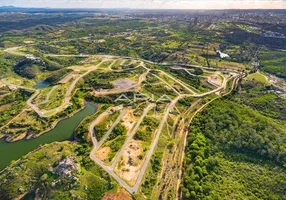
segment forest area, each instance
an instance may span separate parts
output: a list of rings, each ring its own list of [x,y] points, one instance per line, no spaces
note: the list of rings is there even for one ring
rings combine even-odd
[[[272,93],[269,93],[269,86],[265,86],[252,81],[247,81],[234,93],[230,96],[214,102],[194,119],[190,127],[187,148],[184,163],[184,178],[181,186],[182,190],[183,199],[286,199],[286,183],[285,179],[286,175],[286,139],[285,114],[284,109],[286,104],[285,100]]]

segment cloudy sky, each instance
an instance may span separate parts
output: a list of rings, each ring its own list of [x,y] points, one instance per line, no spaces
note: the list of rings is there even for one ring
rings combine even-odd
[[[160,8],[165,9],[231,9],[253,9],[260,8],[279,9],[286,8],[286,0],[0,0],[0,6],[7,6],[14,5],[12,6],[31,7],[46,7],[69,8],[138,8],[151,8],[156,9]]]

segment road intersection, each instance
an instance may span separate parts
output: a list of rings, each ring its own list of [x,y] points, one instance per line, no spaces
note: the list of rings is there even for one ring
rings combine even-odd
[[[11,87],[22,89],[34,92],[34,93],[26,103],[41,117],[50,117],[60,112],[69,105],[75,88],[79,81],[93,71],[97,70],[100,65],[105,61],[109,59],[132,59],[136,61],[140,61],[140,65],[147,71],[139,76],[139,80],[135,87],[140,87],[142,83],[146,80],[147,75],[151,74],[173,89],[178,96],[170,102],[165,109],[164,114],[159,125],[154,138],[146,155],[138,176],[134,185],[129,185],[114,172],[115,165],[119,162],[124,151],[136,133],[140,125],[150,110],[155,107],[155,103],[151,103],[144,109],[143,113],[137,122],[135,126],[128,135],[125,142],[109,166],[100,160],[95,156],[95,152],[101,147],[108,138],[116,126],[121,120],[126,113],[126,111],[122,106],[117,108],[121,110],[119,115],[110,128],[100,141],[97,141],[94,132],[94,126],[110,113],[110,108],[95,119],[89,126],[89,134],[91,135],[92,141],[94,147],[90,154],[90,158],[114,178],[124,188],[131,193],[136,193],[141,185],[146,170],[151,159],[165,125],[170,114],[173,110],[179,100],[186,97],[192,97],[201,98],[215,93],[219,93],[226,90],[228,81],[232,79],[234,80],[229,92],[220,96],[228,95],[235,87],[238,83],[238,80],[243,77],[238,71],[225,69],[188,65],[181,64],[161,63],[155,63],[151,61],[147,61],[142,59],[136,59],[128,57],[113,56],[107,55],[100,55],[103,59],[98,65],[88,68],[86,72],[77,76],[70,85],[65,95],[62,105],[52,110],[42,110],[37,106],[48,101],[53,90],[55,90],[55,87],[49,92],[45,100],[37,105],[33,104],[32,101],[39,95],[40,91],[39,89],[30,88],[12,84],[3,79],[2,82]],[[173,81],[180,85],[190,93],[186,94],[181,94],[171,85],[155,74],[153,74],[149,68],[145,66],[144,62],[151,64],[158,64],[164,66],[178,66],[173,69],[182,69],[188,71],[187,69],[191,67],[198,68],[205,70],[221,71],[224,72],[235,73],[234,76],[227,78],[221,74],[222,79],[222,84],[215,89],[204,93],[198,93],[193,90],[187,85],[181,81],[173,77],[167,73],[161,70],[156,70],[165,75]],[[121,90],[113,90],[101,93],[101,95],[117,94],[127,92],[131,90],[129,87],[127,91]],[[49,55],[54,56],[74,57],[76,56],[89,57],[89,55]],[[210,102],[198,110],[193,117],[203,109]],[[112,70],[112,66],[115,62],[114,60],[107,69]],[[220,98],[218,97],[214,99]]]
[[[117,154],[115,158],[110,166],[105,165],[103,162],[96,158],[95,153],[98,149],[100,145],[98,144],[96,140],[93,140],[94,148],[90,155],[91,159],[99,165],[116,180],[117,180],[119,184],[132,194],[135,194],[138,190],[141,184],[144,177],[145,172],[151,159],[158,142],[160,136],[168,118],[169,114],[174,108],[177,102],[181,99],[185,97],[199,97],[201,98],[221,91],[226,89],[226,86],[229,79],[224,78],[221,86],[211,91],[205,93],[199,94],[180,94],[173,100],[169,104],[165,110],[164,115],[160,123],[155,137],[150,146],[150,148],[144,160],[144,162],[141,168],[138,176],[134,185],[130,185],[128,184],[114,172],[114,168],[119,161],[124,151],[129,143],[132,139],[136,132],[140,124],[144,118],[147,114],[149,110],[155,106],[154,104],[149,104],[142,115],[140,119],[137,123],[131,134],[129,134],[127,139],[122,147]],[[230,79],[234,79],[234,81],[230,92],[232,91],[237,83],[238,78],[239,80],[239,75],[234,76]],[[198,110],[193,117],[209,104],[210,102],[205,105]],[[90,134],[92,135],[93,133],[90,128]],[[220,97],[214,98],[216,99]]]

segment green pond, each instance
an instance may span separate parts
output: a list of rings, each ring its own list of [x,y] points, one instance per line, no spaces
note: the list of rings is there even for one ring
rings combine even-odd
[[[4,169],[12,160],[16,160],[20,158],[24,155],[36,149],[41,145],[58,141],[63,141],[73,139],[73,133],[76,128],[83,119],[88,116],[94,114],[96,110],[96,106],[90,103],[86,103],[86,107],[82,110],[71,117],[60,121],[56,127],[50,131],[46,133],[35,139],[27,140],[22,140],[18,142],[12,143],[6,143],[4,139],[0,140],[0,170]]]
[[[38,81],[34,87],[34,88],[39,89],[45,88],[51,85],[50,84],[50,83],[44,80],[39,80],[41,81]]]

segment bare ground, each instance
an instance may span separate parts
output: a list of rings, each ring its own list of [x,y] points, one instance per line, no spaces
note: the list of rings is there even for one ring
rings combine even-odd
[[[216,73],[216,75],[209,77],[208,82],[213,85],[218,86],[218,87],[222,85],[222,81],[218,75]]]
[[[11,104],[7,104],[0,106],[0,112],[1,112],[9,108],[10,106],[11,108]]]
[[[128,133],[130,131],[136,122],[137,121],[136,117],[134,117],[133,113],[133,109],[128,109],[127,112],[122,119],[122,126],[123,124],[126,128]]]
[[[100,160],[104,162],[107,160],[109,152],[111,151],[110,147],[103,147],[101,148],[97,151],[95,152],[95,156]]]
[[[132,200],[132,197],[129,193],[122,189],[121,189],[116,193],[109,193],[105,194],[105,196],[101,199],[104,200]]]
[[[143,151],[140,140],[139,142],[134,140],[129,143],[129,144],[127,148],[125,149],[121,158],[115,169],[115,172],[123,179],[127,181],[130,185],[134,185],[135,184],[139,174],[141,166],[143,162],[143,158],[141,161],[139,158],[140,154],[141,156]]]
[[[114,87],[120,89],[127,89],[131,87],[136,85],[136,82],[132,80],[128,79],[119,79],[121,80],[116,80],[114,83]]]

